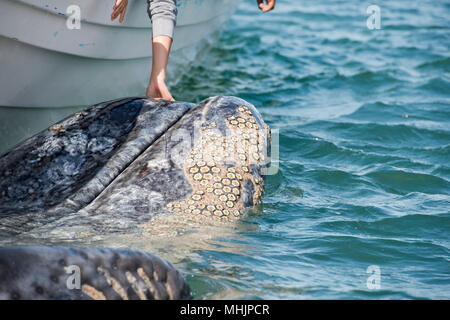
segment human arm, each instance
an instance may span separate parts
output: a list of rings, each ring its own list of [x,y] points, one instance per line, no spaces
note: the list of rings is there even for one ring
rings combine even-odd
[[[152,70],[149,84],[146,91],[146,96],[158,99],[160,98],[168,100],[174,100],[167,87],[165,83],[167,63],[172,43],[172,38],[165,35],[160,35],[152,38]]]
[[[168,100],[174,100],[165,83],[167,65],[173,38],[174,29],[176,24],[177,9],[175,0],[148,0],[148,13],[152,22],[152,32],[153,36],[152,43],[152,70],[148,87],[146,92],[147,96],[154,98],[160,98]]]

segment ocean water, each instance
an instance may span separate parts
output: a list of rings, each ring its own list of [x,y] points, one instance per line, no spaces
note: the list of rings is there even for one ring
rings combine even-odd
[[[262,208],[229,231],[202,242],[205,247],[193,249],[176,263],[185,274],[197,299],[221,298],[280,299],[431,299],[450,298],[450,1],[415,1],[283,0],[272,13],[260,14],[252,1],[243,1],[219,41],[200,66],[194,68],[171,90],[176,99],[192,101],[218,94],[238,96],[254,104],[272,129],[279,131],[280,167],[278,174],[266,177],[267,186]],[[381,29],[368,30],[366,8],[374,3],[380,7]],[[379,286],[366,284],[379,275]]]
[[[195,102],[214,95],[234,95],[254,103],[266,122],[279,137],[279,172],[266,178],[266,193],[262,206],[234,225],[191,226],[179,220],[157,220],[146,226],[143,232],[71,238],[65,231],[53,228],[18,239],[2,240],[2,244],[51,244],[93,247],[117,247],[148,251],[168,259],[185,275],[196,299],[450,299],[450,3],[444,0],[422,1],[279,0],[274,12],[261,14],[253,1],[243,1],[217,42],[197,65],[192,67],[170,90],[176,99]],[[376,4],[380,7],[381,29],[369,30],[366,24],[368,6]]]

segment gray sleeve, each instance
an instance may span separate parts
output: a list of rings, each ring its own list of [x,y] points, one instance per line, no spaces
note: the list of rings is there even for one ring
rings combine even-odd
[[[168,36],[173,38],[174,28],[176,24],[177,9],[176,4],[176,0],[148,0],[148,13],[152,22],[152,27],[153,37],[164,35]]]

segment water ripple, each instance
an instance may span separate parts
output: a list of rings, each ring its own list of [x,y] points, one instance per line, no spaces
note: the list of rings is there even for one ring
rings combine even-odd
[[[280,170],[276,175],[268,176],[264,205],[239,224],[234,237],[227,231],[220,237],[221,244],[185,255],[181,268],[185,272],[197,298],[283,298],[300,299],[321,298],[344,299],[441,299],[450,297],[450,239],[448,235],[450,199],[450,79],[449,4],[444,1],[391,1],[381,3],[382,29],[370,31],[366,27],[366,3],[342,0],[287,0],[277,3],[276,11],[259,16],[253,3],[243,3],[216,47],[212,48],[203,64],[194,67],[171,92],[180,100],[196,100],[214,94],[228,94],[240,96],[256,105],[269,125],[280,132]],[[367,267],[375,264],[381,269],[381,288],[373,291],[367,287]]]

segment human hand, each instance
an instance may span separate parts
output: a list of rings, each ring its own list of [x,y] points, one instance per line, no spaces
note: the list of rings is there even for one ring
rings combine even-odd
[[[265,5],[264,0],[257,0],[258,6],[262,12],[267,12],[272,10],[273,8],[274,10],[276,0],[265,0],[266,4]]]
[[[113,12],[111,15],[111,21],[115,20],[116,19],[119,14],[120,16],[119,22],[121,23],[123,22],[126,11],[127,10],[128,0],[116,0],[115,4],[113,7]]]
[[[174,99],[170,93],[166,85],[164,80],[160,79],[156,79],[152,78],[148,87],[147,86],[146,95],[149,97],[156,99],[162,99],[167,100],[174,101]]]

